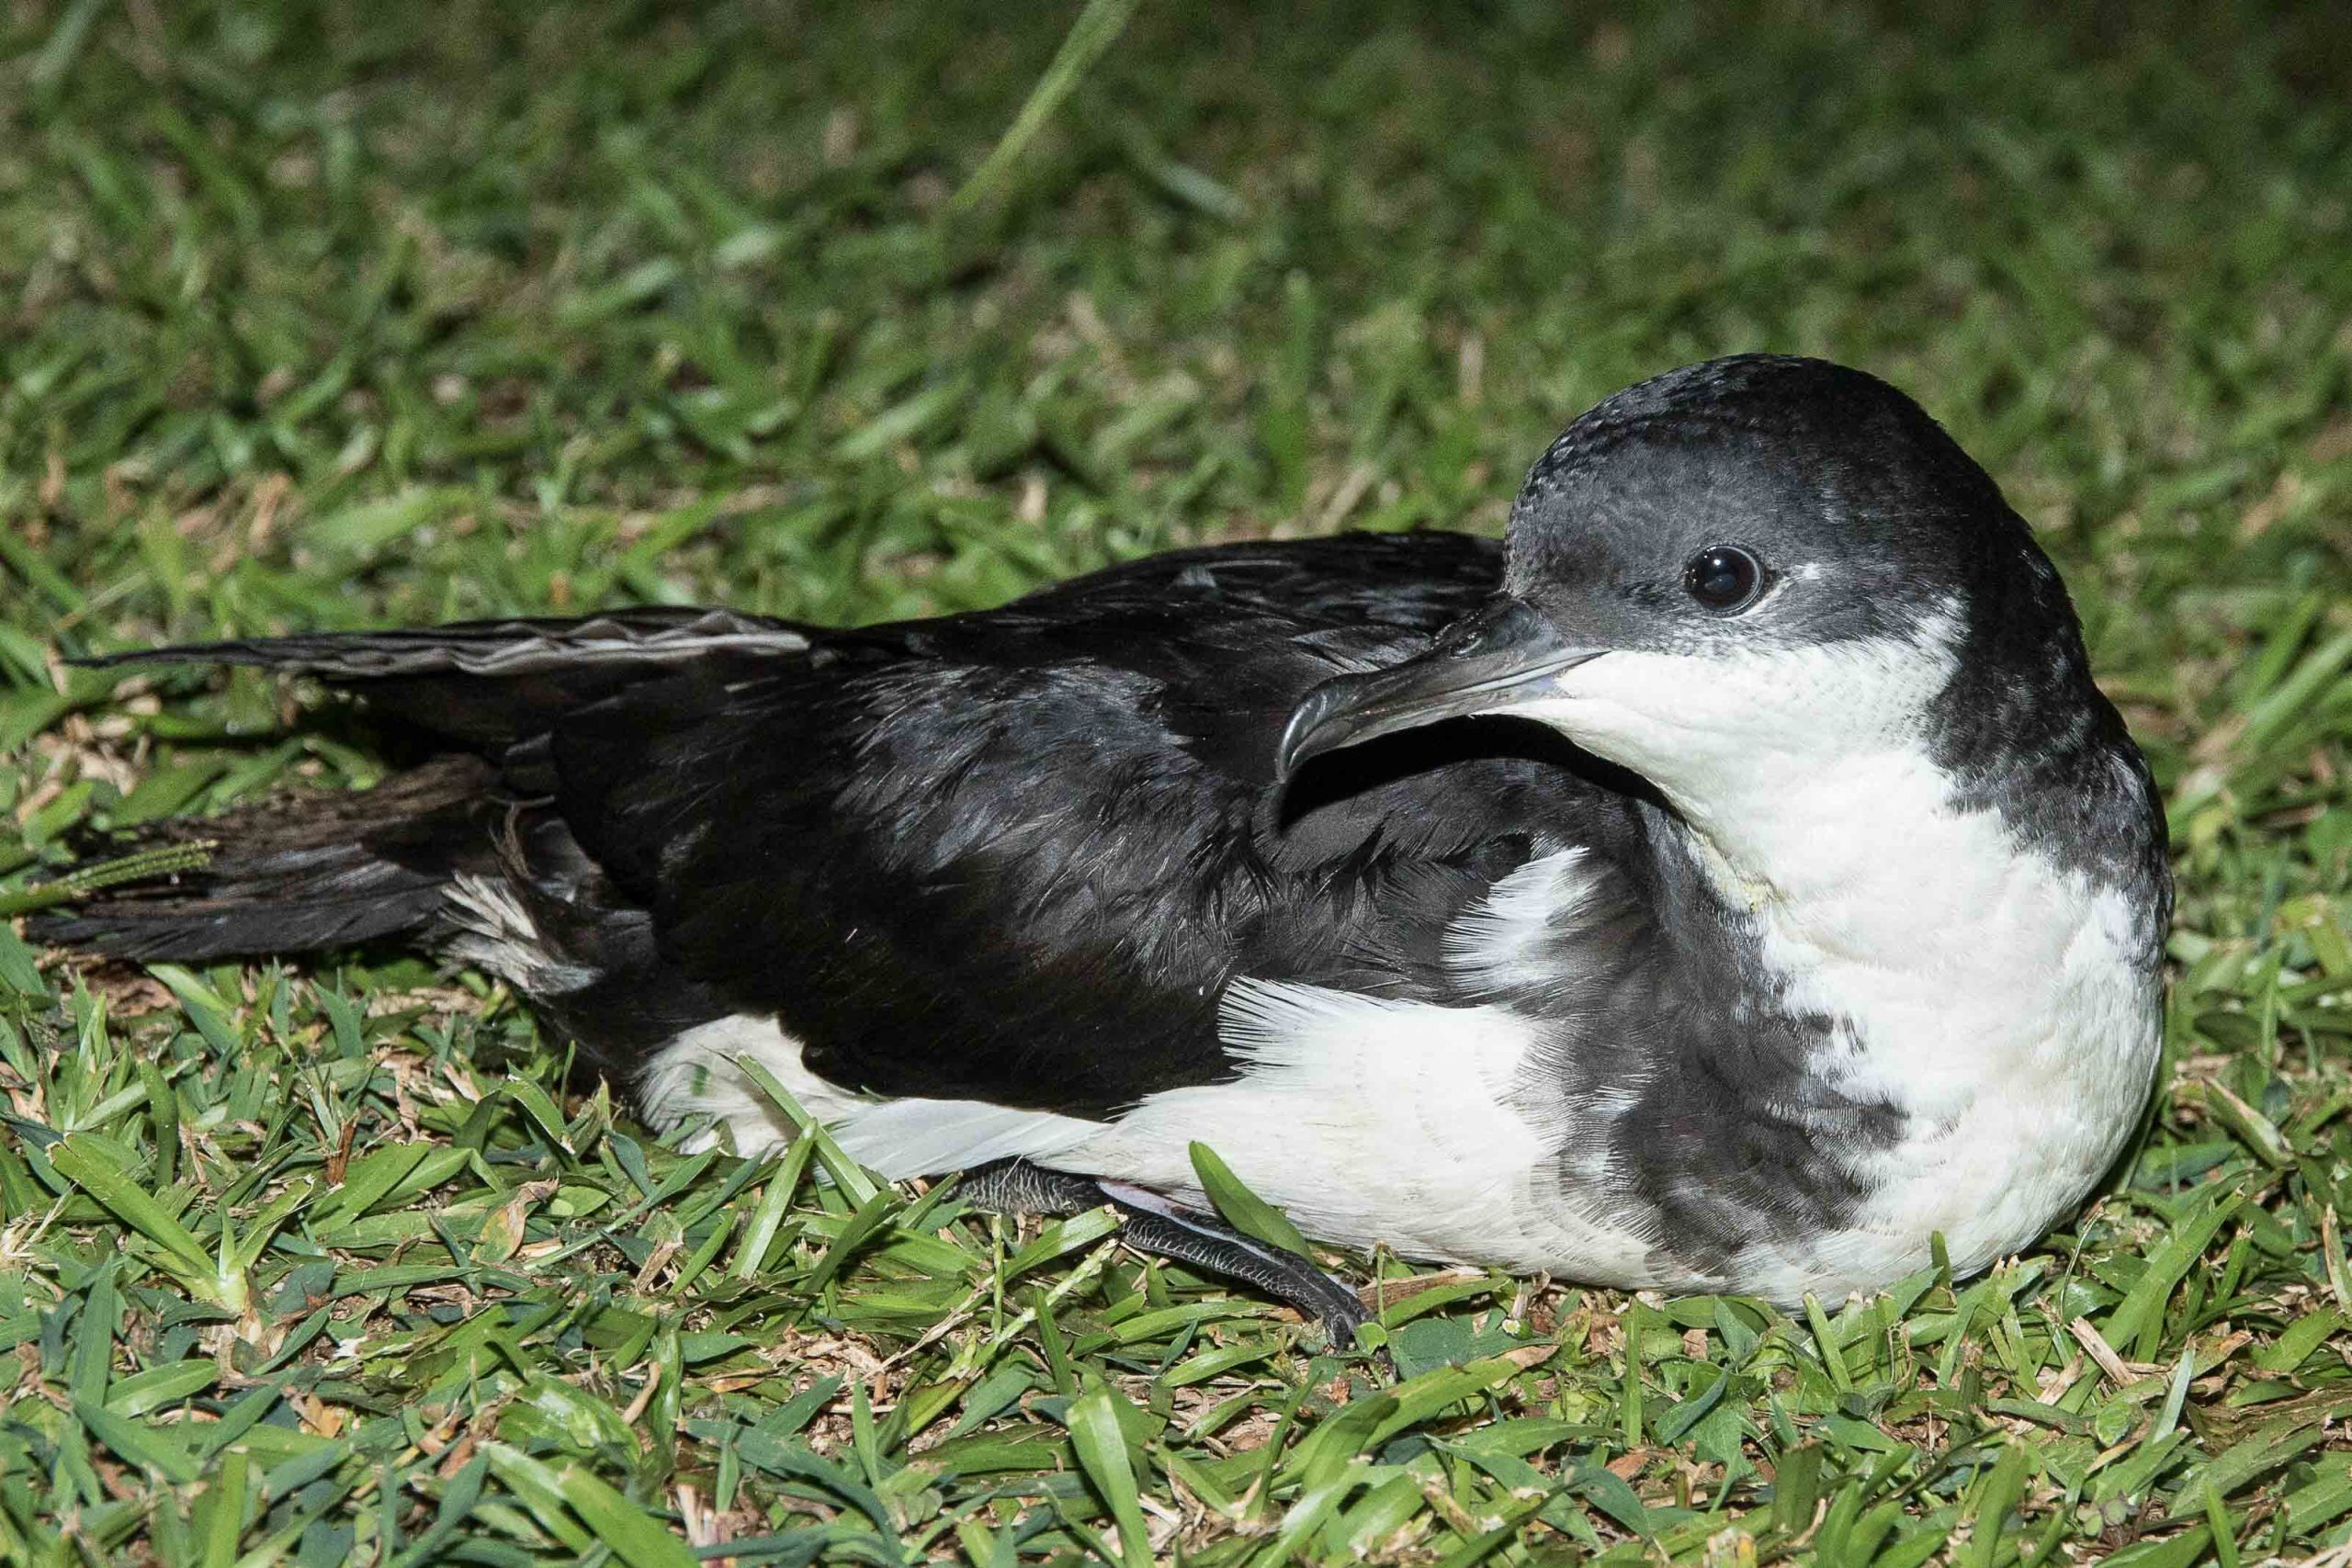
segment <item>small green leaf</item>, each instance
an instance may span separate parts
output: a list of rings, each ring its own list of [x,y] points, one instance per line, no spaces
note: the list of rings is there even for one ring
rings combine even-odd
[[[842,1224],[842,1229],[808,1277],[803,1288],[812,1292],[820,1289],[844,1267],[859,1247],[888,1224],[898,1205],[895,1193],[886,1187],[870,1195]]]
[[[221,1294],[215,1259],[187,1228],[125,1172],[131,1162],[126,1151],[96,1134],[76,1133],[51,1148],[48,1156],[55,1168],[166,1253],[166,1267],[192,1291],[209,1301],[219,1301]]]
[[[1972,1516],[1972,1529],[1964,1561],[1969,1568],[1991,1568],[2008,1536],[2003,1526],[2023,1495],[2028,1476],[2030,1455],[2025,1444],[2012,1441],[2004,1445],[1999,1458],[1983,1482]]]
[[[249,1503],[249,1458],[242,1450],[226,1453],[212,1478],[204,1499],[203,1511],[205,1522],[203,1568],[232,1568],[238,1560],[237,1546],[247,1526]]]
[[[1841,1393],[1851,1391],[1852,1380],[1841,1346],[1818,1300],[1808,1292],[1803,1302],[1805,1317],[1823,1363],[1835,1387]]]
[[[1000,186],[1035,136],[1093,65],[1119,37],[1136,10],[1138,0],[1088,0],[1012,122],[986,158],[950,199],[950,211],[962,212],[975,206]]]
[[[51,992],[38,969],[32,953],[6,923],[5,915],[0,915],[0,986],[24,996],[45,1001],[50,999]]]
[[[241,1054],[243,1043],[231,1016],[232,1010],[230,1003],[195,974],[176,964],[157,963],[149,964],[150,973],[174,993],[195,1027],[209,1044],[225,1055],[233,1058]]]
[[[174,1404],[213,1384],[220,1376],[220,1363],[209,1359],[192,1359],[164,1364],[115,1381],[106,1393],[105,1404],[111,1412],[134,1418]]]
[[[1192,1165],[1204,1190],[1221,1215],[1238,1229],[1254,1238],[1305,1257],[1307,1253],[1307,1240],[1281,1212],[1250,1190],[1208,1145],[1194,1140],[1189,1146]]]
[[[2296,1156],[2276,1124],[2218,1080],[2183,1085],[2179,1093],[2184,1100],[2197,1104],[2236,1134],[2263,1162],[2277,1169],[2291,1168]]]
[[[2150,1258],[2146,1269],[2102,1326],[2105,1338],[2120,1351],[2143,1361],[2154,1356],[2161,1340],[2165,1304],[2219,1231],[2239,1209],[2245,1199],[2232,1188],[2219,1187],[2201,1190],[2187,1206],[2189,1212],[2176,1217],[2173,1231]]]
[[[1115,1402],[1119,1397],[1107,1384],[1093,1382],[1069,1407],[1066,1417],[1075,1452],[1091,1484],[1111,1510],[1118,1528],[1120,1554],[1126,1568],[1145,1568],[1152,1560],[1136,1481]]]
[[[763,1065],[747,1054],[735,1057],[735,1065],[760,1088],[801,1134],[814,1140],[819,1159],[842,1192],[854,1203],[863,1204],[874,1196],[877,1186],[856,1163],[845,1155],[826,1127],[814,1118]]]
[[[545,1089],[525,1078],[510,1077],[499,1089],[524,1110],[556,1148],[568,1155],[572,1153],[566,1122],[560,1110]]]
[[[2254,1354],[2251,1360],[2262,1371],[2277,1374],[2290,1373],[2332,1337],[2343,1332],[2352,1324],[2342,1313],[2324,1309],[2309,1313],[2289,1326],[2277,1339]]]
[[[1792,1538],[1810,1528],[1819,1500],[1824,1452],[1818,1443],[1806,1442],[1781,1454],[1773,1475],[1772,1517],[1775,1527]]]
[[[161,1429],[148,1427],[88,1402],[76,1400],[73,1408],[86,1430],[129,1464],[156,1472],[174,1483],[189,1484],[200,1476],[199,1466],[187,1450]]]
[[[560,1497],[589,1532],[631,1568],[698,1568],[698,1558],[675,1533],[602,1480],[576,1463],[548,1464],[502,1443],[483,1446],[492,1469],[512,1485],[517,1477],[526,1477],[526,1486],[543,1499],[549,1493]]]

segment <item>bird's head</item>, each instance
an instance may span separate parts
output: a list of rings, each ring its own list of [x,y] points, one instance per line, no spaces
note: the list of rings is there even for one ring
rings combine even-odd
[[[1741,809],[1754,789],[1802,787],[1812,771],[1892,750],[2030,746],[2080,723],[2090,689],[2078,628],[2057,576],[1989,477],[1910,399],[1870,376],[1814,359],[1745,355],[1678,370],[1615,394],[1575,422],[1532,468],[1510,513],[1505,591],[1419,656],[1392,668],[1335,678],[1312,691],[1294,713],[1279,757],[1283,774],[1317,753],[1403,728],[1470,715],[1511,715],[1549,725],[1588,750],[1644,775],[1681,814],[1701,821]]]

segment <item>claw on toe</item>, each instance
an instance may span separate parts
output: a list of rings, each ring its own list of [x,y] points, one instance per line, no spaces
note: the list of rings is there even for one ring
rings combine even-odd
[[[1355,1292],[1305,1256],[1245,1235],[1213,1215],[1192,1209],[1159,1192],[1123,1181],[1089,1178],[1045,1168],[1017,1159],[1001,1161],[965,1174],[958,1190],[976,1207],[1012,1213],[1069,1214],[1107,1202],[1123,1219],[1125,1240],[1139,1252],[1177,1261],[1257,1288],[1323,1325],[1335,1349],[1354,1350],[1359,1328],[1374,1320]]]

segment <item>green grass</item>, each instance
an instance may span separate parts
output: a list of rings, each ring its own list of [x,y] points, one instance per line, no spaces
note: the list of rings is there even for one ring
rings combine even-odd
[[[1390,1293],[1398,1380],[1327,1355],[1282,1311],[1121,1250],[1100,1216],[1006,1228],[935,1192],[878,1190],[814,1138],[769,1165],[672,1153],[629,1123],[498,986],[411,961],[78,972],[1,933],[0,1558],[14,1562],[886,1562],[917,1558],[1706,1562],[2256,1564],[2352,1545],[2352,1293],[2342,1237],[2352,1185],[2352,35],[2322,7],[2091,10],[2062,30],[2022,5],[1899,31],[1876,12],[1824,3],[1566,17],[1555,6],[1218,8],[1152,0],[959,202],[1079,18],[1072,6],[427,6],[19,2],[0,28],[0,896],[57,873],[67,829],[378,776],[364,725],[243,676],[170,673],[119,689],[52,657],[136,641],[700,598],[837,621],[987,604],[1053,576],[1180,541],[1351,526],[1497,525],[1521,467],[1566,418],[1614,386],[1684,360],[1757,346],[1832,354],[1909,387],[2001,478],[2069,576],[2098,658],[2172,800],[2181,891],[2164,1090],[2128,1171],[2072,1230],[1979,1280],[1930,1276],[1795,1320],[1737,1300],[1661,1301],[1473,1273]]]

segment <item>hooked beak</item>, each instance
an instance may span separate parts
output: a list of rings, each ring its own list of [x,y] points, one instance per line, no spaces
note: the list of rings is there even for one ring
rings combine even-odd
[[[1563,640],[1546,617],[1516,597],[1499,593],[1478,612],[1447,628],[1428,651],[1387,670],[1335,677],[1311,689],[1292,713],[1275,759],[1278,777],[1286,782],[1300,765],[1314,756],[1387,734],[1446,719],[1504,710],[1539,694],[1552,677],[1600,656],[1606,649],[1573,647]]]

